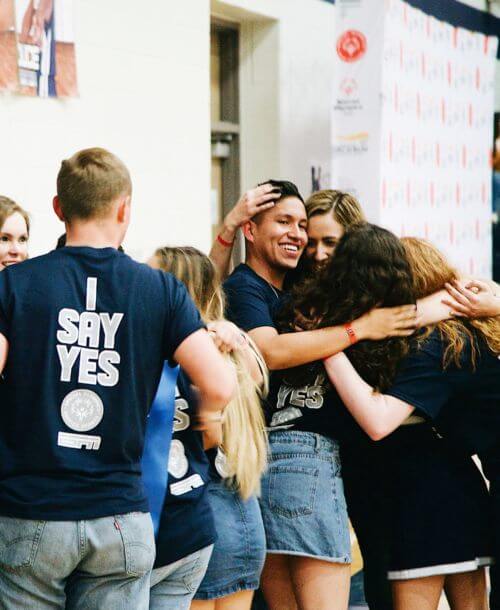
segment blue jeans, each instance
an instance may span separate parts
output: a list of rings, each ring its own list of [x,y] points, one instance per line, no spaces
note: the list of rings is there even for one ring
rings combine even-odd
[[[153,570],[151,577],[150,610],[189,610],[191,601],[205,574],[211,557],[214,545],[212,544],[167,565]]]
[[[153,527],[149,513],[131,513],[83,521],[36,521],[0,516],[0,607],[4,610],[36,609],[99,610],[148,610],[150,576],[155,554]]]

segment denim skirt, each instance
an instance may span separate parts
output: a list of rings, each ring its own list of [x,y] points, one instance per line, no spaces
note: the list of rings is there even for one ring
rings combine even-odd
[[[271,553],[311,557],[336,563],[351,563],[351,557],[349,525],[341,473],[338,445],[336,441],[315,433],[299,431],[276,431],[269,434],[269,467],[262,480],[262,493],[260,504],[266,534],[267,552]]]
[[[215,522],[217,537],[206,574],[194,598],[204,600],[216,599],[243,590],[254,590],[258,588],[265,557],[265,536],[259,504],[254,496],[244,502],[238,493],[228,488],[221,480],[209,482],[208,495]]]

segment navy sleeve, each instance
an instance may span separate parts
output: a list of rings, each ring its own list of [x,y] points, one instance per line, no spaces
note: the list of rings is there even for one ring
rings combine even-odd
[[[263,327],[275,327],[270,306],[261,287],[251,284],[247,284],[236,287],[226,284],[225,290],[227,301],[227,307],[226,314],[228,319],[245,331],[250,331],[256,328]]]
[[[8,275],[5,270],[4,272],[0,273],[0,334],[4,335],[9,340],[9,323],[8,314],[9,292],[9,288]]]
[[[164,333],[164,351],[165,359],[171,361],[176,350],[179,346],[188,336],[205,327],[201,319],[200,315],[185,286],[178,280],[169,274],[162,272],[166,282],[167,298],[168,310],[166,318]]]
[[[416,348],[403,362],[392,386],[384,393],[401,400],[413,406],[429,418],[434,419],[438,416],[442,408],[446,404],[452,393],[452,388],[448,376],[442,367],[442,353],[440,347],[440,342],[431,337],[420,349]]]

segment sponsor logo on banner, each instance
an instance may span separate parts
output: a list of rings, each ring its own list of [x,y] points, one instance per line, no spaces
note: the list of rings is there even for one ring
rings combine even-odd
[[[354,95],[358,92],[358,82],[354,78],[346,77],[340,82],[339,89],[340,96],[336,97],[334,107],[335,111],[338,111],[344,114],[348,114],[349,115],[363,110],[363,106],[358,95]]]
[[[358,89],[357,81],[353,78],[345,77],[341,82],[340,87],[340,91],[349,97],[353,95]]]
[[[355,133],[343,135],[337,135],[334,139],[333,151],[337,154],[344,155],[358,155],[366,153],[368,150],[368,140],[369,136],[368,132],[358,132],[360,133]]]
[[[350,63],[357,61],[363,57],[366,52],[367,43],[364,34],[356,30],[346,30],[339,38],[337,42],[337,53],[342,61]]]

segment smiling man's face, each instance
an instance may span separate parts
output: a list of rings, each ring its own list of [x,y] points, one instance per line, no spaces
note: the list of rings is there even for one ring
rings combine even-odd
[[[295,197],[284,197],[274,207],[260,214],[252,221],[253,248],[256,255],[270,266],[276,269],[287,270],[294,269],[297,265],[301,255],[307,243],[307,219],[305,207],[301,200]]]

